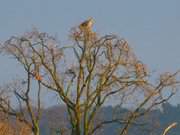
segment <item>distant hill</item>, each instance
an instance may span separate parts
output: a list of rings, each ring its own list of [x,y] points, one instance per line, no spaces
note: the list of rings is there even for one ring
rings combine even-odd
[[[130,127],[128,135],[158,135],[162,134],[163,130],[170,124],[174,122],[178,123],[177,127],[171,130],[170,129],[169,135],[180,135],[180,105],[174,106],[168,103],[164,103],[161,110],[157,109],[152,111],[146,115],[136,120],[134,124]],[[67,133],[64,135],[69,135],[69,132],[71,128],[69,123],[68,122],[68,114],[65,106],[61,105],[62,106],[53,106],[49,108],[43,110],[43,114],[41,119],[40,124],[41,135],[59,135],[60,130]],[[124,116],[128,114],[129,110],[124,108],[120,108],[119,106],[106,106],[101,108],[97,116],[96,115],[96,120],[95,124],[102,120],[112,120],[112,116],[119,116],[122,118],[122,114]],[[96,135],[117,135],[117,132],[121,130],[122,124],[116,123],[112,123],[114,124],[109,124],[103,127],[100,132],[96,133]],[[0,121],[2,122],[5,117],[3,114],[0,114]],[[15,121],[15,120],[13,118],[11,119],[13,126]],[[116,111],[115,115],[112,114],[115,112],[116,109]]]
[[[162,133],[163,129],[173,122],[178,122],[179,124],[176,128],[172,129],[170,132],[171,135],[180,135],[180,109],[180,105],[174,106],[168,103],[166,103],[162,105],[162,109],[163,111],[158,110],[154,110],[152,111],[147,115],[137,120],[137,123],[141,123],[140,125],[136,125],[134,124],[130,129],[129,135],[149,135],[153,134],[154,135],[158,135]],[[52,107],[44,110],[40,125],[42,135],[47,135],[58,132],[58,129],[63,128],[64,131],[69,131],[67,130],[71,127],[67,120],[68,119],[68,115],[65,107],[63,106],[54,106]],[[117,124],[118,123],[114,123],[113,124],[109,124],[109,125],[104,127],[99,134],[104,135],[115,135],[119,131],[116,129],[120,129],[121,125]],[[115,107],[110,106],[106,106],[106,107],[101,108],[100,114],[102,119],[108,120],[112,119],[112,114]],[[118,108],[118,106],[116,106],[117,114],[121,115],[123,111],[124,113],[129,111],[128,110],[123,108]]]

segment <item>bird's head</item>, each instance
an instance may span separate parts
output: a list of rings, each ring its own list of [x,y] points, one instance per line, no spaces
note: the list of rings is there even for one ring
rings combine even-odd
[[[94,23],[94,19],[91,17],[89,17],[88,21],[92,23],[93,25]]]

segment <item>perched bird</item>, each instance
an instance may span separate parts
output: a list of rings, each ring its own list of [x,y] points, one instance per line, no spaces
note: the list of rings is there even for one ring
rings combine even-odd
[[[37,63],[35,63],[34,67],[33,76],[34,76],[36,80],[41,81],[42,80],[42,76],[40,74],[40,65]]]
[[[72,69],[68,69],[65,73],[65,74],[70,75],[72,75],[73,80],[76,76],[76,74],[74,70]]]
[[[80,30],[82,31],[87,30],[91,30],[92,26],[93,26],[94,22],[93,18],[89,18],[89,19],[83,22],[79,25]]]
[[[38,73],[35,74],[35,79],[38,81],[42,81],[42,76]]]
[[[27,83],[27,82],[28,81],[24,80],[20,83],[23,85]]]

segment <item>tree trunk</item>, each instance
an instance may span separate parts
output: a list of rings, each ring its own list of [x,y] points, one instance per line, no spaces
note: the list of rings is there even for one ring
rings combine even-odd
[[[35,127],[34,128],[33,131],[34,135],[40,135],[40,130],[38,124],[37,124],[33,126]]]

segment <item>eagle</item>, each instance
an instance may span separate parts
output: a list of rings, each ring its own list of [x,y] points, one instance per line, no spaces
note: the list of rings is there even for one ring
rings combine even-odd
[[[79,27],[81,31],[86,30],[91,30],[92,27],[94,23],[94,21],[92,17],[87,20],[83,22],[79,25]]]

